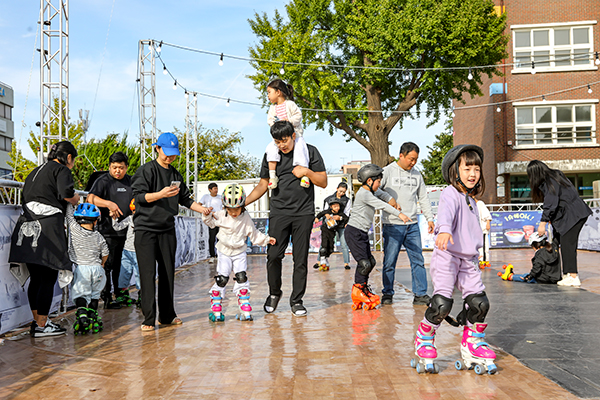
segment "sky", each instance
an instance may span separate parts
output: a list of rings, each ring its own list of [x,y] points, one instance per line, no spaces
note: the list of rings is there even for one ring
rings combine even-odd
[[[109,133],[127,133],[131,144],[139,138],[139,108],[136,82],[139,40],[151,39],[219,53],[248,57],[248,48],[257,42],[248,22],[257,13],[273,16],[276,9],[283,13],[286,1],[231,1],[223,2],[191,0],[172,2],[148,0],[79,0],[70,2],[69,51],[69,76],[70,120],[77,120],[80,109],[89,110],[90,125],[86,139],[103,138]],[[15,93],[13,120],[15,124],[15,140],[27,159],[36,160],[26,141],[30,130],[40,132],[35,124],[40,118],[40,73],[39,54],[35,49],[41,47],[38,26],[40,1],[3,1],[0,22],[0,81],[11,86]],[[223,66],[218,65],[219,57],[190,52],[164,46],[161,54],[166,66],[183,86],[190,90],[240,100],[260,103],[266,93],[257,91],[246,76],[254,72],[249,62],[226,59]],[[270,138],[266,117],[268,109],[258,106],[232,103],[226,108],[227,101],[198,97],[198,118],[204,127],[211,129],[225,128],[233,132],[240,132],[244,140],[240,148],[241,152],[261,159]],[[366,160],[370,158],[368,151],[355,141],[348,142],[339,130],[332,136],[309,125],[305,130],[305,141],[318,147],[329,171],[338,171],[341,165],[352,160]],[[168,132],[175,127],[183,131],[186,114],[186,102],[183,89],[173,90],[173,79],[161,73],[162,65],[157,60],[156,89],[157,129]],[[390,136],[390,154],[396,156],[403,141],[413,141],[421,147],[421,159],[425,157],[437,134],[444,131],[443,121],[427,129],[427,119],[406,121],[402,130],[395,127]]]

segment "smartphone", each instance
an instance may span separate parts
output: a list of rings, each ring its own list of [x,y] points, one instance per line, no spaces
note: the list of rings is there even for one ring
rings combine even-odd
[[[170,186],[174,186],[179,188],[181,183],[180,181],[172,181]]]

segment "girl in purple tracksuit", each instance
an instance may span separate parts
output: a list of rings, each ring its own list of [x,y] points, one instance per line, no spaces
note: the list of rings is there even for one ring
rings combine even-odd
[[[479,248],[483,247],[482,234],[476,202],[473,197],[483,193],[485,186],[482,174],[483,150],[477,145],[459,145],[449,150],[442,163],[442,170],[444,178],[449,185],[441,193],[436,226],[434,232],[437,236],[430,266],[430,272],[434,289],[434,294],[416,333],[415,344],[415,353],[418,358],[411,361],[411,365],[419,372],[428,372],[437,373],[439,369],[434,363],[437,353],[434,343],[435,333],[444,319],[456,326],[464,325],[461,347],[462,360],[457,361],[455,365],[459,370],[464,365],[469,368],[474,367],[476,373],[495,373],[497,368],[494,364],[495,354],[483,339],[487,325],[484,321],[489,308],[489,302],[485,293],[478,264]],[[449,317],[453,302],[452,296],[455,285],[461,292],[464,300],[463,309],[457,316],[457,321]]]

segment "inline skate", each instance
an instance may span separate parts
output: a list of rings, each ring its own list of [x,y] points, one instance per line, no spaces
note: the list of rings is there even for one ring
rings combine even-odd
[[[73,325],[74,334],[76,335],[80,334],[83,335],[92,329],[91,328],[92,322],[88,316],[88,309],[85,307],[79,307],[76,312],[76,317],[75,321]]]

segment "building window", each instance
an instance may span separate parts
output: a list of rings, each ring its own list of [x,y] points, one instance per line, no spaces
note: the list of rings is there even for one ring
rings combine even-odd
[[[0,103],[0,117],[5,118],[11,120],[12,118],[12,109],[10,106],[3,104]]]
[[[7,137],[1,136],[0,137],[0,150],[10,152],[11,150],[12,143],[12,139]]]
[[[515,106],[516,146],[533,146],[546,147],[572,145],[587,145],[596,144],[595,104],[547,104],[542,101],[539,105],[521,106]]]
[[[534,66],[536,72],[587,69],[595,69],[594,63],[593,40],[593,28],[590,22],[589,25],[576,25],[570,26],[563,24],[552,26],[543,25],[537,27],[533,26],[523,27],[516,26],[512,27],[513,39],[513,57],[514,61],[513,72],[530,72]]]

